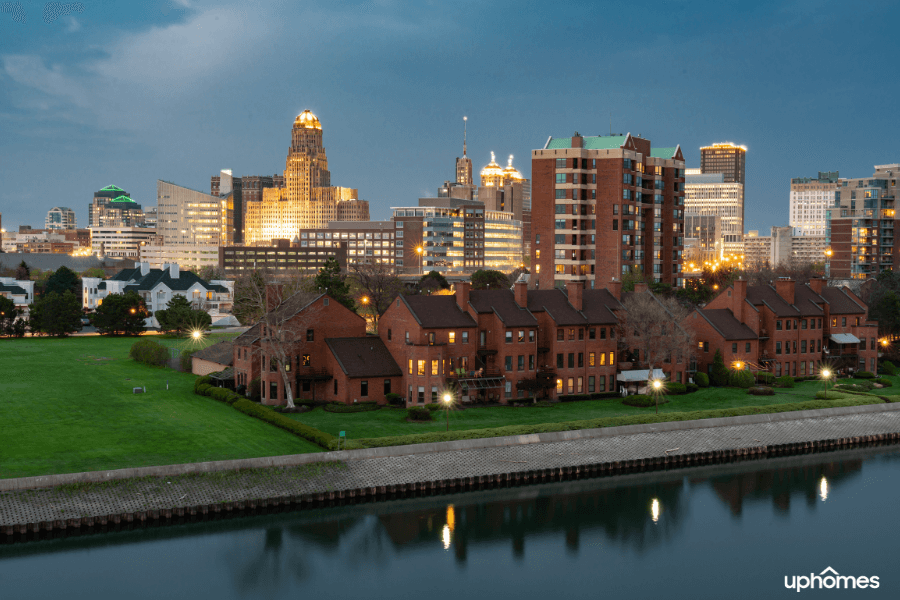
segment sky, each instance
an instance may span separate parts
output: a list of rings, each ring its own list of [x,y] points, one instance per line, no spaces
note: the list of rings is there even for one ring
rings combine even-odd
[[[894,74],[900,46],[896,31],[900,2],[765,1],[557,2],[412,1],[327,2],[167,1],[54,3],[3,0],[0,18],[0,215],[8,232],[23,224],[40,227],[49,208],[66,205],[76,210],[79,226],[85,226],[92,193],[109,184],[118,185],[144,206],[155,206],[157,178],[207,192],[210,176],[231,168],[236,176],[282,173],[294,117],[307,108],[320,118],[333,185],[358,188],[374,219],[390,218],[389,207],[409,205],[455,177],[455,158],[462,154],[463,115],[468,117],[468,154],[478,172],[496,151],[500,163],[513,153],[515,166],[530,178],[530,151],[542,147],[549,137],[632,132],[663,148],[680,144],[689,167],[699,167],[699,146],[725,141],[747,145],[745,230],[788,224],[789,179],[837,169],[845,178],[870,176],[875,164],[900,163],[896,110],[900,81]]]

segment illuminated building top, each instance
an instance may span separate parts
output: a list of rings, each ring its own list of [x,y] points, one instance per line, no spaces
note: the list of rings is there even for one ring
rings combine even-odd
[[[747,147],[743,145],[736,145],[731,142],[725,142],[721,143],[715,143],[709,146],[704,146],[699,149],[703,150],[726,149],[747,151]]]
[[[503,178],[503,171],[495,159],[495,153],[491,151],[491,160],[489,164],[483,168],[480,174],[482,181],[482,185],[488,186],[495,185],[499,185]]]
[[[316,129],[321,130],[322,128],[318,119],[311,111],[307,109],[297,116],[294,123],[294,128]]]
[[[524,178],[516,168],[512,167],[513,155],[509,155],[507,167],[503,171],[504,179],[519,180],[524,180]]]

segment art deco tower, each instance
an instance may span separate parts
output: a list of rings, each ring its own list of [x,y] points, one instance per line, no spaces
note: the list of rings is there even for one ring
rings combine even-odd
[[[263,189],[263,201],[248,204],[246,208],[245,245],[268,243],[277,238],[293,239],[301,229],[324,228],[331,221],[365,221],[369,219],[368,202],[358,200],[357,189],[332,187],[325,151],[322,140],[322,125],[312,112],[306,110],[295,118],[291,134],[291,145],[287,155],[284,176],[284,187]]]
[[[463,158],[456,158],[456,183],[462,185],[473,185],[472,168],[472,163],[471,159],[467,157],[467,144],[466,135],[467,133],[465,125],[467,122],[467,117],[464,116],[464,133]]]

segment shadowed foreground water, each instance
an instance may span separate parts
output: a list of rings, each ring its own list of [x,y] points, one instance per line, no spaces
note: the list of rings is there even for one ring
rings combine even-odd
[[[900,449],[892,447],[858,450],[427,498],[28,543],[0,547],[0,598],[213,598],[465,598],[728,598],[797,597],[798,591],[785,588],[785,576],[819,574],[829,566],[842,575],[879,576],[879,589],[804,589],[798,596],[900,598],[900,573],[897,568],[898,500],[900,496]]]

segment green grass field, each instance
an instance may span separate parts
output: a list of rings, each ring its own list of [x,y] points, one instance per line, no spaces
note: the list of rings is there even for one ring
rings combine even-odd
[[[213,400],[193,394],[194,375],[138,364],[128,358],[128,352],[135,339],[88,336],[62,339],[30,338],[16,340],[0,339],[0,478],[256,457],[321,451],[317,446]],[[187,347],[184,340],[152,336],[157,341],[175,348]],[[206,343],[221,340],[230,334],[212,334]],[[147,394],[132,394],[132,388],[146,386]]]
[[[654,414],[655,408],[639,408],[623,405],[620,398],[561,403],[547,408],[508,407],[472,408],[449,411],[450,430],[480,429],[515,425],[530,425],[622,416]],[[285,415],[333,435],[345,430],[349,439],[371,438],[445,431],[446,417],[444,410],[433,413],[434,421],[422,423],[406,422],[406,410],[384,408],[377,411],[356,413],[330,413],[319,407],[310,412]],[[795,388],[777,389],[775,396],[751,396],[744,389],[728,388],[712,388],[702,389],[692,394],[669,396],[669,402],[659,407],[660,414],[667,413],[803,402],[813,400],[816,392],[824,389],[823,383],[815,381],[798,382]],[[900,395],[900,378],[891,376],[895,386],[876,390],[881,395]]]

